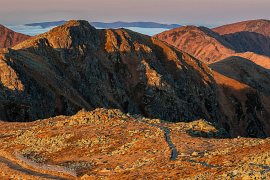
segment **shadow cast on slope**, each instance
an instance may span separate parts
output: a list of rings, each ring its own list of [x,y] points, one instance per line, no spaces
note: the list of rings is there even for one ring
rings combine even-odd
[[[45,98],[42,97],[42,94],[34,94],[35,92],[30,91],[30,92],[17,90],[12,90],[6,87],[0,82],[0,121],[15,122],[28,122],[53,117],[59,115],[73,115],[82,108],[76,107],[76,111],[70,112],[67,108],[65,111],[64,107],[68,107],[68,105],[64,104],[53,106],[52,102],[56,101],[58,103],[63,103],[57,101],[61,100],[64,103],[70,103],[61,96],[55,96],[51,94]],[[38,90],[40,87],[34,89]],[[37,101],[39,98],[40,102]],[[49,91],[49,89],[46,90]]]
[[[50,71],[44,71],[44,67],[40,64],[35,61],[31,61],[31,57],[27,58],[18,53],[16,53],[12,50],[10,50],[11,56],[16,57],[12,59],[8,55],[4,62],[4,66],[6,66],[7,71],[14,73],[8,76],[7,77],[4,73],[2,77],[11,83],[13,83],[11,87],[6,86],[0,82],[0,101],[2,102],[0,106],[1,110],[0,117],[1,120],[10,121],[30,121],[47,118],[63,114],[66,115],[72,115],[84,107],[71,102],[70,99],[66,99],[64,96],[66,91],[70,90],[64,86],[65,82],[60,79],[50,79]],[[62,86],[61,90],[56,88],[54,85],[58,81]],[[20,88],[17,87],[20,83]]]
[[[220,61],[209,65],[212,69],[219,73],[236,80],[242,83],[246,84],[255,89],[259,92],[263,93],[267,95],[270,95],[270,88],[269,84],[270,80],[270,70],[263,67],[247,59],[237,56],[233,56]]]
[[[254,32],[242,31],[244,32],[239,32],[230,34],[222,35],[222,36],[226,41],[232,45],[234,50],[237,52],[249,52],[247,51],[253,52],[258,54],[263,55],[270,57],[270,37],[265,36],[261,34]]]
[[[231,45],[222,35],[221,35],[206,27],[199,27],[199,29],[200,29],[204,32],[209,36],[214,38],[215,39],[225,47],[229,49],[233,49],[232,43]]]
[[[23,116],[25,119],[29,119],[29,118],[26,112],[29,107],[27,104],[18,102],[20,98],[19,97],[16,101],[16,95],[20,96],[21,92],[17,90],[10,90],[10,89],[6,87],[0,82],[0,92],[1,90],[0,99],[0,114],[1,120],[8,121],[20,121]],[[11,117],[13,118],[8,118]]]

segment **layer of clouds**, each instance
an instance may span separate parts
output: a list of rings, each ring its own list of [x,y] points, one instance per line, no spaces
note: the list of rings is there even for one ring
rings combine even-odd
[[[53,28],[55,27],[51,26],[53,27],[43,28],[39,26],[30,26],[20,25],[17,25],[13,26],[6,26],[16,32],[22,33],[25,34],[32,36],[40,34],[48,31]]]
[[[20,25],[16,25],[14,26],[8,26],[8,28],[9,28],[17,32],[18,32],[32,36],[40,34],[48,31],[53,28],[55,27],[53,26],[47,28],[43,28],[39,26],[30,26]],[[157,34],[166,30],[168,30],[169,29],[157,28],[149,28],[131,27],[126,27],[124,28],[129,29],[133,31],[152,36],[152,35]]]

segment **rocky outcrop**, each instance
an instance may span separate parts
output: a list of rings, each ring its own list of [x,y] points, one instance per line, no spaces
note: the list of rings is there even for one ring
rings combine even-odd
[[[65,25],[55,28],[47,33],[32,38],[8,50],[2,50],[0,61],[0,102],[0,119],[10,121],[33,120],[64,114],[69,115],[74,114],[81,109],[91,110],[99,107],[116,108],[131,114],[140,114],[146,117],[156,118],[174,122],[204,119],[224,127],[233,136],[237,135],[250,136],[247,127],[250,120],[258,130],[250,135],[263,137],[270,135],[270,128],[261,128],[261,124],[267,121],[270,111],[262,99],[266,101],[270,99],[249,86],[212,71],[208,66],[186,53],[179,51],[159,40],[124,29],[112,30],[97,30],[84,21],[69,21]],[[242,113],[245,117],[234,115],[239,111],[239,103],[244,110]],[[257,100],[256,108],[252,103],[243,102]],[[247,108],[252,109],[247,112]]]
[[[1,25],[0,26],[0,48],[8,48],[18,44],[19,43],[23,41],[24,41],[30,37],[30,36],[25,35],[20,33],[15,32]]]

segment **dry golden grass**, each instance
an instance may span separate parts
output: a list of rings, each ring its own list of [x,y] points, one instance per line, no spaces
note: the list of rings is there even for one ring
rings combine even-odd
[[[270,155],[269,153],[270,143],[269,139],[247,139],[243,138],[229,139],[220,139],[223,135],[218,133],[220,129],[201,119],[190,123],[169,123],[156,119],[149,119],[138,116],[127,115],[118,110],[97,109],[91,112],[82,111],[72,117],[61,116],[31,123],[0,123],[0,140],[1,152],[0,157],[4,157],[28,170],[54,176],[70,179],[79,178],[83,179],[94,178],[124,179],[141,178],[161,179],[168,178],[177,179],[181,178],[196,179],[213,179],[254,177],[269,178]],[[0,167],[4,170],[0,175],[4,178],[25,178],[34,179],[42,176],[37,174],[31,175],[10,167],[0,159]],[[171,150],[166,139],[162,128],[171,129],[170,137],[178,152],[177,160],[171,160]]]

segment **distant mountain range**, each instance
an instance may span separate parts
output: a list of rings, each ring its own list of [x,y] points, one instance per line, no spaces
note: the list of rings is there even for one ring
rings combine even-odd
[[[233,55],[237,53],[253,52],[257,54],[266,56],[270,57],[270,20],[251,20],[227,25],[211,29],[204,27],[188,26],[184,26],[166,31],[159,34],[155,36],[157,38],[170,44],[174,46],[180,50],[187,52],[192,55],[204,62],[210,64],[216,62]]]
[[[119,28],[130,27],[149,28],[156,28],[171,29],[179,27],[180,26],[182,25],[177,24],[164,24],[153,22],[128,22],[119,21],[115,22],[108,23],[102,22],[90,22],[91,25],[97,28]],[[68,21],[61,20],[63,21],[45,22],[38,23],[24,24],[27,26],[39,26],[43,28],[47,28],[49,27],[62,25],[66,23]]]
[[[54,26],[58,26],[62,25],[67,21],[61,20],[63,21],[59,21],[47,22],[43,22],[35,23],[25,24],[25,26],[39,26],[43,28],[46,28]]]
[[[117,22],[108,23],[98,22],[91,22],[90,24],[95,27],[106,28],[115,28],[128,27],[132,27],[149,28],[160,28],[169,29],[176,28],[182,25],[176,24],[163,24],[152,22],[123,22],[119,21]]]

